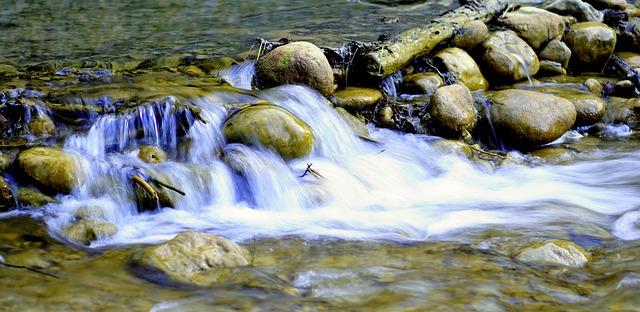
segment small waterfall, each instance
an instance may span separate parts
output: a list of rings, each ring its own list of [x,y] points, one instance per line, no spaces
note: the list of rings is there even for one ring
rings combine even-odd
[[[383,79],[381,84],[382,84],[381,88],[383,92],[387,94],[389,98],[394,99],[398,98],[398,94],[397,89],[400,85],[402,83],[403,77],[401,72],[396,72],[396,73],[387,77]]]
[[[240,89],[251,90],[252,88],[252,80],[255,73],[255,61],[246,61],[239,64],[231,66],[230,68],[217,71],[217,72],[212,73],[213,75],[221,78],[228,82],[232,86]]]

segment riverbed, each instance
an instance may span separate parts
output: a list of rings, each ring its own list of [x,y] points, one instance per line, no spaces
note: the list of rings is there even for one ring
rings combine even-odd
[[[302,86],[282,86],[262,91],[243,92],[220,88],[212,77],[188,80],[181,72],[150,67],[147,73],[124,78],[114,74],[108,77],[69,70],[78,64],[112,64],[98,70],[129,72],[126,64],[146,61],[169,62],[176,57],[230,57],[241,60],[220,74],[240,89],[250,89],[253,62],[249,56],[257,50],[256,37],[274,41],[284,37],[310,41],[320,46],[339,47],[354,40],[371,41],[388,33],[397,33],[456,7],[456,1],[429,1],[398,5],[385,1],[264,1],[257,3],[182,1],[59,1],[55,4],[11,2],[0,13],[0,39],[3,43],[0,64],[35,73],[28,79],[4,74],[0,89],[24,88],[63,94],[70,105],[93,100],[109,107],[117,96],[155,96],[156,100],[116,114],[93,116],[92,122],[63,128],[59,135],[36,144],[53,144],[89,159],[84,168],[86,184],[42,208],[20,207],[0,214],[0,259],[11,266],[0,266],[0,306],[8,311],[115,310],[150,311],[258,311],[269,310],[434,311],[593,310],[632,311],[637,309],[640,279],[640,226],[640,155],[637,131],[626,125],[606,123],[607,135],[595,136],[576,131],[547,149],[547,155],[510,151],[502,164],[467,157],[442,146],[442,138],[423,134],[410,134],[368,125],[371,141],[360,140],[317,92]],[[188,229],[226,237],[249,250],[251,265],[240,269],[231,280],[209,287],[188,286],[162,280],[131,265],[132,255],[151,244],[161,243]],[[269,150],[224,143],[219,130],[230,106],[266,99],[292,112],[311,126],[318,141],[309,157],[287,162]],[[140,213],[129,196],[125,176],[134,168],[166,177],[188,194],[174,206]],[[591,260],[583,267],[525,263],[512,256],[524,247],[554,239],[573,242],[591,253]],[[119,231],[83,245],[66,237],[65,230],[81,207],[96,207]],[[206,123],[193,122],[187,130],[173,119],[177,103],[196,106]],[[157,164],[146,164],[137,157],[138,145],[157,145],[168,151],[169,161]],[[9,155],[28,145],[5,140],[3,151]],[[111,86],[106,93],[88,92],[105,85]],[[309,165],[322,176],[304,175]],[[39,74],[53,66],[55,75]],[[176,140],[182,130],[190,140]]]

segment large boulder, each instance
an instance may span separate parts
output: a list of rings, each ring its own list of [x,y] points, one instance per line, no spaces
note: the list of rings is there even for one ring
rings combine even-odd
[[[256,80],[259,87],[264,88],[269,88],[284,84],[293,84],[306,85],[318,91],[326,97],[333,92],[334,86],[333,71],[328,61],[320,48],[311,43],[301,41],[299,42],[294,42],[278,47],[262,56],[258,59],[255,70]]]
[[[460,138],[464,132],[472,129],[475,124],[477,117],[473,99],[469,88],[461,84],[452,84],[454,85],[445,86],[438,88],[431,97],[429,108],[431,119],[439,134],[446,137],[453,138]]]
[[[540,8],[523,6],[516,10],[507,13],[499,19],[499,22],[514,31],[518,36],[526,41],[534,50],[538,50],[548,41],[554,39],[560,39],[564,33],[565,29],[565,23],[563,18],[559,15]]]
[[[156,274],[151,274],[149,278],[158,278],[157,273],[160,273],[170,280],[177,283],[207,286],[227,280],[233,274],[234,268],[248,265],[248,252],[242,247],[224,238],[202,232],[188,231],[180,234],[168,242],[148,248],[138,253],[133,256],[134,263]]]
[[[570,31],[565,36],[564,41],[572,51],[571,60],[571,66],[578,69],[585,70],[594,70],[601,71],[604,65],[613,53],[616,45],[616,32],[605,24],[596,22],[584,22],[573,24]]]
[[[490,93],[489,98],[492,103],[490,109],[491,122],[498,136],[509,146],[525,149],[529,149],[556,140],[572,127],[576,119],[576,111],[574,105],[568,100],[552,95],[533,91],[509,89]]]
[[[22,151],[16,159],[14,168],[16,177],[20,179],[24,182],[32,184],[47,194],[68,194],[77,186],[83,175],[80,168],[88,166],[86,160],[76,155],[70,154],[60,149],[52,147],[35,147]]]
[[[530,78],[538,72],[539,68],[539,63],[537,55],[529,45],[523,40],[519,38],[515,32],[510,30],[506,31],[498,31],[491,33],[482,45],[485,52],[482,57],[482,62],[483,66],[490,75],[487,76],[498,82],[505,83],[511,83]]]
[[[313,134],[309,126],[304,122],[283,108],[267,102],[259,104],[246,105],[226,118],[223,125],[222,130],[225,140],[229,143],[241,143],[247,145],[259,144],[277,152],[286,160],[309,156],[313,146]]]
[[[488,88],[488,83],[477,64],[469,54],[465,50],[454,47],[444,49],[435,54],[433,57],[434,64],[439,68],[441,73],[451,73],[461,83],[465,85],[472,91],[479,90],[483,90]],[[445,81],[446,85],[452,82],[450,81]]]
[[[117,226],[104,220],[83,219],[72,223],[65,227],[63,231],[64,235],[70,240],[79,244],[87,246],[91,244],[91,242],[103,239],[113,236],[117,231]]]
[[[592,93],[571,88],[555,87],[545,87],[540,91],[555,95],[571,101],[575,107],[577,115],[576,116],[575,126],[581,126],[592,125],[600,121],[605,114],[606,108],[605,102],[598,96],[593,95]]]

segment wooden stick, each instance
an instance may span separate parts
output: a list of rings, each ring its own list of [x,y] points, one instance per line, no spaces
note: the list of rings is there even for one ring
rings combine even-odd
[[[141,177],[138,175],[133,175],[132,177],[133,181],[143,187],[144,190],[155,199],[157,203],[160,201],[157,193],[153,187],[149,184]]]
[[[468,22],[474,20],[480,20],[484,22],[488,22],[507,8],[510,0],[471,0],[465,5],[446,13],[425,26],[413,28],[398,35],[364,55],[361,61],[360,70],[364,70],[369,77],[384,78],[398,71],[412,61],[427,54],[439,44],[449,39]]]

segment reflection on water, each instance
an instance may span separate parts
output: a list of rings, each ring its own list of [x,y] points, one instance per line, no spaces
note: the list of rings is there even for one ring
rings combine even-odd
[[[210,56],[232,56],[250,49],[256,38],[261,37],[272,41],[285,37],[312,41],[319,45],[339,46],[352,40],[373,41],[381,34],[399,32],[443,11],[450,3],[432,3],[409,10],[415,6],[400,6],[374,5],[366,1],[317,0],[311,1],[298,0],[286,1],[271,0],[263,1],[196,0],[178,1],[165,0],[161,1],[138,0],[132,1],[11,1],[4,1],[0,13],[0,41],[3,47],[0,63],[9,62],[16,65],[54,59],[61,60],[76,60],[85,59],[108,60],[125,57],[138,58],[161,53],[172,54],[185,53],[206,54]],[[381,21],[384,17],[392,19],[393,23]]]

